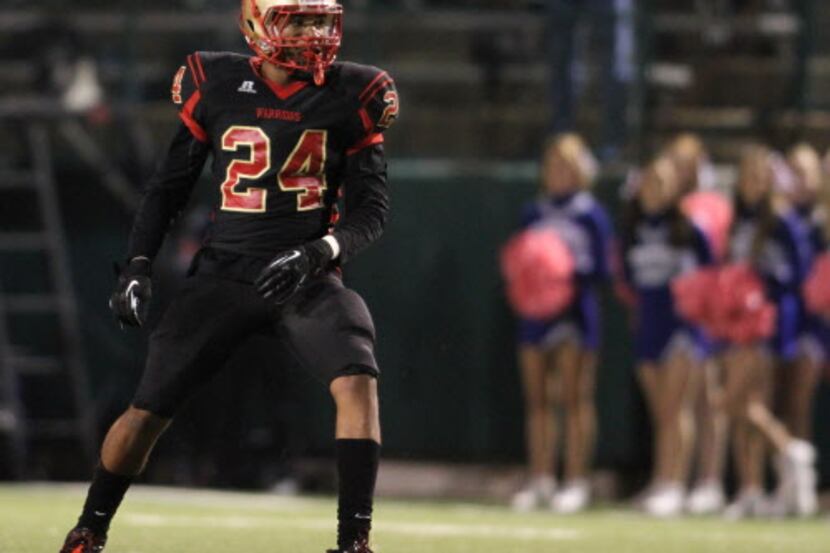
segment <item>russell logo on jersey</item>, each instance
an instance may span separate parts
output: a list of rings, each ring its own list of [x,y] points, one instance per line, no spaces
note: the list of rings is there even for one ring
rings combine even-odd
[[[256,94],[258,92],[254,88],[254,81],[247,80],[242,82],[241,86],[238,88],[238,92],[243,92],[252,94]]]

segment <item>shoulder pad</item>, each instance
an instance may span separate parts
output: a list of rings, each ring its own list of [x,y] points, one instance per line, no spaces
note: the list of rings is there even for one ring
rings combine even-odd
[[[211,84],[226,78],[234,78],[233,69],[239,67],[247,67],[249,58],[236,54],[217,52],[194,52],[186,57],[184,64],[180,66],[174,76],[171,91],[171,98],[173,102],[179,109],[179,116],[197,139],[204,142],[208,140],[204,125],[207,110],[205,96],[210,96],[207,91]]]
[[[233,78],[232,70],[239,68],[243,71],[248,71],[250,57],[226,52],[205,52],[199,51],[187,56],[184,64],[180,66],[174,77],[173,84],[171,91],[172,99],[175,104],[181,104],[187,102],[194,92],[198,90],[202,91],[207,84],[226,78]]]
[[[367,133],[383,132],[393,124],[399,115],[399,98],[394,81],[390,75],[385,71],[376,67],[349,62],[341,62],[340,67],[339,84],[344,93],[356,99],[359,104],[359,113]]]
[[[201,77],[207,82],[232,77],[228,73],[234,70],[250,71],[251,57],[231,52],[210,52],[200,51],[191,55],[194,59],[202,73]]]
[[[179,105],[185,104],[199,89],[204,79],[202,77],[203,72],[199,70],[198,62],[194,60],[195,53],[187,56],[184,64],[179,67],[174,75],[171,90],[171,99],[174,104]]]

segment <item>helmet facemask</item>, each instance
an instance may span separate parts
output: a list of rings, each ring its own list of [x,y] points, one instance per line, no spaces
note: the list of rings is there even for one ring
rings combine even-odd
[[[284,1],[242,0],[243,7],[240,19],[240,26],[248,44],[258,56],[273,64],[292,71],[297,70],[304,71],[312,74],[317,85],[323,84],[326,70],[336,59],[342,36],[342,6],[333,0],[307,1]]]

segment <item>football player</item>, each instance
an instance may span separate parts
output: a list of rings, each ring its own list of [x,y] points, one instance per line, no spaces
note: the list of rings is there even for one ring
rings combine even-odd
[[[156,441],[183,402],[218,371],[245,337],[268,328],[282,340],[299,363],[328,387],[336,405],[336,459],[339,478],[337,553],[370,553],[369,540],[380,440],[373,321],[362,299],[342,284],[338,267],[381,236],[389,208],[382,134],[398,117],[398,96],[392,79],[382,69],[336,60],[342,33],[342,6],[335,0],[242,0],[240,27],[255,56],[200,51],[190,55],[175,74],[171,93],[181,121],[162,163],[147,186],[130,234],[126,263],[110,300],[111,308],[122,325],[142,326],[151,297],[151,264],[171,223],[182,210],[210,154],[215,213],[203,246],[192,262],[186,282],[150,337],[146,368],[132,403],[108,431],[81,516],[67,537],[61,553],[87,553],[103,551],[110,522],[131,482],[142,471]],[[346,208],[342,218],[338,218],[336,202],[342,192]],[[268,359],[276,369],[281,359]]]

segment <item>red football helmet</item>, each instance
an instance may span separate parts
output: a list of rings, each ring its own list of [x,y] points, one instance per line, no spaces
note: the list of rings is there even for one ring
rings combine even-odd
[[[240,19],[240,26],[244,36],[249,45],[256,54],[269,62],[287,69],[306,71],[313,75],[316,84],[321,85],[324,80],[324,71],[335,61],[341,43],[343,7],[335,0],[242,0]],[[304,31],[298,25],[300,17],[316,17],[320,19],[310,26],[313,30],[309,32]]]

